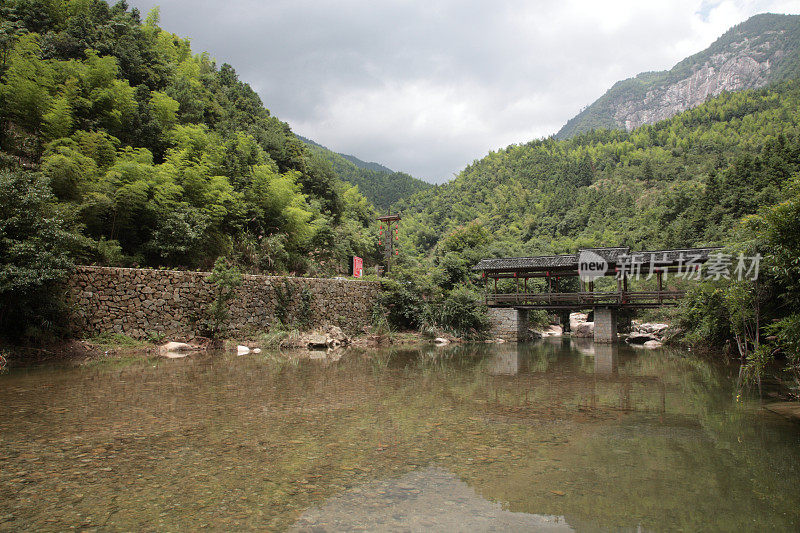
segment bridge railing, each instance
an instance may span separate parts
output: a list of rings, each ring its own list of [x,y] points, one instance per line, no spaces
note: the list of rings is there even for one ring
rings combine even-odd
[[[672,291],[630,291],[606,293],[598,292],[556,293],[487,293],[486,302],[488,306],[517,306],[521,305],[542,306],[573,306],[584,305],[588,306],[601,305],[636,306],[673,305],[685,295],[685,291],[670,290]]]

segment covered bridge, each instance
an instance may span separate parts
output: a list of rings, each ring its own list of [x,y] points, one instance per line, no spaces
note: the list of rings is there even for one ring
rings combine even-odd
[[[634,252],[627,247],[583,248],[573,254],[526,257],[489,258],[481,260],[472,270],[481,272],[485,283],[485,298],[495,322],[504,322],[500,330],[517,329],[519,338],[524,335],[522,328],[527,329],[527,309],[568,310],[595,309],[595,341],[612,341],[616,339],[616,310],[623,308],[645,308],[676,304],[684,295],[685,290],[665,288],[665,281],[671,276],[687,279],[700,279],[703,275],[703,266],[710,261],[720,260],[719,248],[692,248]],[[629,282],[633,279],[654,279],[655,290],[629,290]],[[595,291],[595,281],[603,277],[615,277],[614,290]],[[531,277],[545,280],[545,291],[531,291],[528,284]],[[497,282],[502,279],[514,279],[512,290],[499,291]],[[569,278],[578,280],[578,290],[563,290]]]

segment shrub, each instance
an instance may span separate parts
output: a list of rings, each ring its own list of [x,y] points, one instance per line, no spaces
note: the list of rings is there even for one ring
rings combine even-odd
[[[487,330],[490,325],[485,304],[482,297],[477,293],[464,286],[458,286],[449,293],[439,307],[437,321],[441,327],[462,336],[473,337],[479,336]]]
[[[405,280],[385,279],[382,283],[382,293],[379,303],[385,311],[389,324],[399,329],[418,329],[422,323],[425,310],[425,302],[420,288],[410,281]]]
[[[210,331],[212,338],[218,338],[227,331],[227,324],[229,316],[229,306],[230,302],[235,296],[236,288],[240,286],[242,282],[242,276],[240,271],[234,266],[230,266],[224,258],[218,258],[215,262],[209,281],[215,285],[215,299],[209,307],[208,311]]]

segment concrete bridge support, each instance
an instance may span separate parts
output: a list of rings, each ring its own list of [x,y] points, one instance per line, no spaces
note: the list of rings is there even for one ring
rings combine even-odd
[[[615,309],[595,307],[594,312],[594,341],[597,343],[612,343],[618,341],[617,330],[617,312]]]
[[[511,342],[521,342],[529,340],[528,328],[529,324],[528,315],[529,311],[526,309],[502,308],[489,308],[488,313],[491,324],[490,331],[490,335],[494,338],[499,338]]]

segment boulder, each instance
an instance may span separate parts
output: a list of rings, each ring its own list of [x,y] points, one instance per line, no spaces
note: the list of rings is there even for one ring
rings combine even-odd
[[[669,328],[669,324],[657,323],[644,323],[639,326],[639,330],[647,333],[660,334],[665,330]]]
[[[542,331],[538,332],[541,337],[563,336],[563,328],[559,325],[550,325],[548,328]]]
[[[249,347],[242,345],[237,345],[237,355],[240,356],[249,354],[250,352],[251,351]]]
[[[659,341],[659,338],[652,334],[646,333],[634,332],[629,335],[626,339],[626,343],[637,345],[642,345],[650,341]]]
[[[660,341],[654,340],[650,340],[645,342],[643,345],[646,349],[647,348],[653,349],[662,347],[662,343]]]
[[[336,326],[331,326],[327,329],[326,333],[328,337],[331,341],[337,341],[341,344],[349,344],[349,337],[344,333],[340,327]]]
[[[442,337],[438,337],[434,339],[434,343],[438,346],[444,346],[449,344],[451,342],[447,339]]]
[[[588,315],[584,313],[570,313],[569,318],[570,330],[574,332],[578,325],[587,322]]]
[[[573,336],[578,337],[585,338],[589,338],[594,336],[594,322],[582,322],[571,328]]]
[[[203,348],[186,343],[170,341],[158,347],[158,351],[161,356],[172,359],[186,357],[189,353],[194,352],[201,351]]]
[[[350,340],[338,326],[330,326],[326,332],[326,346],[332,349],[335,349],[341,346],[349,344]]]
[[[307,337],[307,346],[310,348],[327,348],[328,344],[328,339],[327,335],[323,334],[312,334]]]

